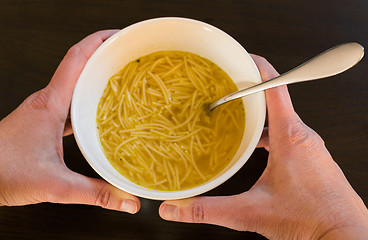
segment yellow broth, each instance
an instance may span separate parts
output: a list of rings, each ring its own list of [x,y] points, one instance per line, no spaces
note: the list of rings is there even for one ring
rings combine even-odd
[[[131,62],[110,78],[99,103],[97,114],[97,123],[100,141],[105,155],[115,169],[132,182],[150,189],[168,191],[188,189],[204,183],[215,177],[229,164],[239,148],[243,135],[245,123],[244,105],[241,99],[220,106],[210,113],[207,108],[208,103],[230,93],[239,90],[229,76],[213,62],[192,53],[176,51],[160,51],[145,56]]]

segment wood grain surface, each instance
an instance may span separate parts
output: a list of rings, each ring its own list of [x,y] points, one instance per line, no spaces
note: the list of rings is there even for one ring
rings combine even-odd
[[[368,0],[311,0],[307,1],[283,0],[226,0],[136,0],[132,1],[114,0],[70,0],[66,1],[50,0],[0,0],[0,120],[17,107],[28,95],[44,87],[49,81],[68,48],[87,35],[101,29],[123,28],[138,21],[156,17],[169,16],[189,17],[209,23],[223,30],[235,38],[249,52],[261,55],[267,58],[281,74],[328,48],[341,43],[355,41],[368,47]],[[46,203],[20,207],[0,207],[0,239],[161,239],[265,239],[257,233],[239,232],[220,227],[203,224],[189,224],[166,222],[158,217],[158,207],[160,202],[142,199],[142,209],[136,216],[89,206],[52,204]],[[309,82],[290,86],[289,88],[296,111],[307,124],[321,135],[335,160],[342,169],[353,187],[367,204],[368,200],[368,110],[368,70],[367,57],[361,63],[347,72],[323,81]],[[230,195],[248,190],[257,180],[266,166],[268,153],[259,148],[241,170],[227,182],[205,195]],[[82,156],[72,135],[64,139],[65,162],[73,170],[92,177],[98,177]]]

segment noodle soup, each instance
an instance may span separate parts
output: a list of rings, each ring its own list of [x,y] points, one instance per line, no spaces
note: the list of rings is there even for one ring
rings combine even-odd
[[[227,74],[215,64],[208,60],[192,53],[175,51],[162,51],[147,55],[129,63],[120,71],[111,77],[101,98],[97,111],[97,123],[100,142],[106,157],[115,169],[132,182],[150,189],[166,191],[173,191],[191,188],[202,184],[216,177],[231,161],[238,149],[244,133],[245,119],[244,107],[241,99],[223,105],[210,112],[206,108],[208,103],[230,93],[239,90]]]

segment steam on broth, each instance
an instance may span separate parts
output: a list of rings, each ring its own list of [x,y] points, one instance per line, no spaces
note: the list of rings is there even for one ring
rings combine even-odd
[[[230,93],[239,90],[227,74],[215,64],[208,60],[192,53],[176,51],[162,51],[150,54],[131,62],[116,74],[110,78],[101,98],[97,112],[97,124],[100,141],[105,155],[115,169],[128,179],[137,184],[151,189],[169,191],[187,189],[201,184],[215,177],[229,164],[239,148],[243,135],[245,123],[245,118],[243,102],[239,99],[221,106],[210,112],[205,107],[208,103]]]

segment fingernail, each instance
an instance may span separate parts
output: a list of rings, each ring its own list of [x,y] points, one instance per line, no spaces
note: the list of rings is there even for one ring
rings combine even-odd
[[[161,214],[163,219],[167,220],[171,220],[173,221],[178,220],[178,208],[176,206],[167,204],[164,204],[162,210]]]
[[[121,205],[121,208],[119,208],[123,211],[133,214],[137,212],[137,205],[135,201],[128,199],[125,200],[124,199]]]

